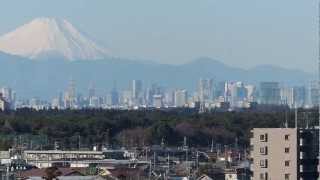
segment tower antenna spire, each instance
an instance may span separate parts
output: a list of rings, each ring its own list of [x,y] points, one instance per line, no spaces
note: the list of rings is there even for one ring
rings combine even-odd
[[[320,141],[320,1],[318,1],[318,129],[319,133],[318,138],[319,138],[318,141]],[[319,144],[318,155],[318,164],[319,162],[318,167],[319,165],[318,169],[320,166],[320,143],[317,144]]]
[[[298,108],[296,102],[295,105],[295,128],[298,128]]]

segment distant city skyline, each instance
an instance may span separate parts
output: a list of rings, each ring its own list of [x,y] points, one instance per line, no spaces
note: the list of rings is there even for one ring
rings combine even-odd
[[[319,95],[316,81],[312,81],[308,85],[296,86],[292,86],[274,81],[275,82],[261,82],[258,84],[252,84],[240,81],[215,81],[211,78],[200,78],[194,90],[189,90],[184,87],[166,87],[159,83],[155,82],[150,85],[144,84],[142,80],[132,80],[128,83],[128,87],[123,89],[118,89],[115,84],[112,90],[105,90],[97,89],[94,83],[90,83],[85,91],[81,91],[74,80],[70,78],[68,87],[61,89],[55,89],[58,93],[53,97],[42,98],[37,96],[30,98],[23,96],[17,95],[16,90],[9,87],[0,87],[0,110],[8,109],[33,108],[37,110],[53,108],[62,109],[81,109],[94,108],[117,109],[164,108],[196,108],[200,112],[204,112],[208,109],[220,108],[225,110],[228,109],[232,110],[246,108],[253,108],[257,105],[265,105],[286,106],[290,108],[312,108],[318,106]]]
[[[205,56],[213,58],[227,64],[243,68],[248,68],[263,64],[269,64],[294,69],[299,69],[309,72],[316,72],[317,54],[317,6],[317,1],[309,1],[287,0],[279,1],[273,0],[256,2],[251,0],[235,1],[229,0],[223,1],[211,0],[189,1],[182,0],[172,1],[167,0],[157,1],[140,0],[136,1],[104,1],[94,0],[90,1],[80,0],[63,1],[35,0],[22,1],[14,0],[2,0],[0,10],[0,36],[38,17],[50,17],[65,18],[109,49],[114,56],[149,61],[166,64],[180,64],[188,62],[196,58]]]

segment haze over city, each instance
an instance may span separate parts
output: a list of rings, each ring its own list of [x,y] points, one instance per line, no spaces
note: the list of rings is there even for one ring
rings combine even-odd
[[[315,67],[317,40],[314,35],[317,31],[317,6],[315,1],[284,0],[280,1],[272,0],[260,2],[249,0],[238,1],[230,0],[223,1],[213,0],[188,1],[182,0],[172,1],[168,0],[158,1],[150,1],[146,0],[130,1],[71,0],[67,1],[59,0],[54,1],[44,0],[30,0],[26,1],[10,0],[2,0],[0,10],[0,36],[38,17],[49,17],[66,19],[79,29],[110,50],[111,54],[118,57],[169,64],[182,64],[200,57],[210,57],[232,66],[244,68],[248,68],[263,64],[268,64],[315,73]]]

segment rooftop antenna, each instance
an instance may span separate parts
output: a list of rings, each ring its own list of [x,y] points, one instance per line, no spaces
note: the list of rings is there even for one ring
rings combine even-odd
[[[285,110],[285,122],[284,127],[287,128],[288,128],[288,123],[287,110]]]
[[[211,147],[210,152],[213,152],[213,146],[214,142],[213,141],[213,137],[211,140]]]
[[[295,104],[295,128],[298,128],[298,109],[296,103]]]
[[[319,90],[320,84],[320,2],[318,2],[318,91],[320,94],[320,88]],[[319,110],[318,115],[318,122],[319,120],[318,128],[319,132],[318,135],[319,133],[318,142],[320,139],[320,96],[318,96],[318,109],[319,107],[318,112]],[[318,157],[319,161],[317,162],[319,162],[318,166],[320,166],[320,143],[317,144],[319,144],[318,151]]]

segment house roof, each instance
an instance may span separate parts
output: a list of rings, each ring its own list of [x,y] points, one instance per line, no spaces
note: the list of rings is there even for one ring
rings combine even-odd
[[[206,175],[204,175],[200,176],[197,180],[212,180],[212,178],[210,178],[210,177]]]
[[[113,169],[108,171],[110,172],[112,176],[117,177],[131,177],[140,176],[144,173],[143,172],[141,169],[137,168],[116,168],[118,169]]]
[[[84,169],[82,168],[57,168],[57,172],[59,172],[59,176],[84,176]],[[26,178],[31,177],[43,177],[47,175],[46,170],[45,168],[41,169],[32,169],[24,171],[23,170],[20,174],[20,177]]]

